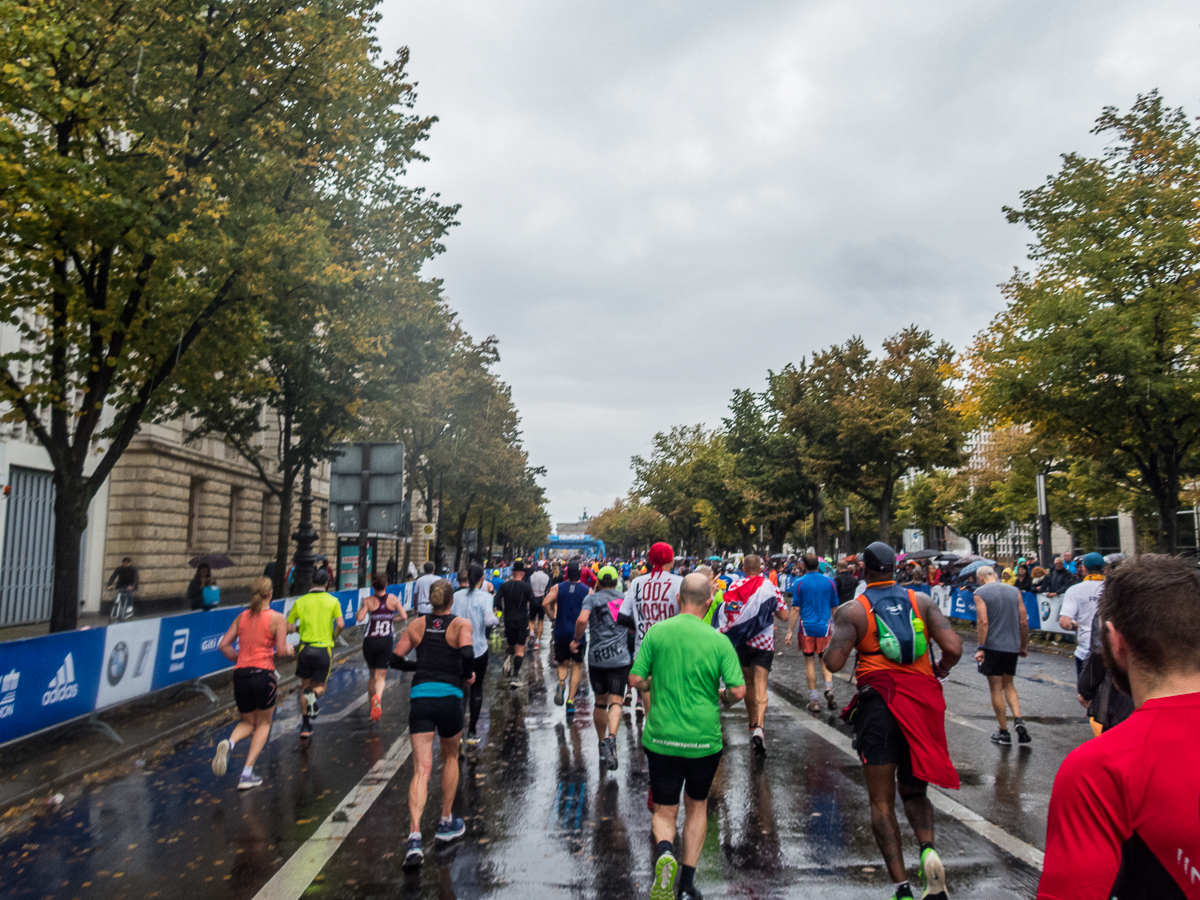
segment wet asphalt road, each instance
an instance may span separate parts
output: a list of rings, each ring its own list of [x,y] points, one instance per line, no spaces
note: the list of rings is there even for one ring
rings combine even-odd
[[[98,782],[0,841],[0,881],[5,898],[165,898],[253,900],[268,883],[272,899],[378,897],[449,898],[646,897],[651,869],[646,763],[638,747],[637,723],[626,720],[619,735],[619,771],[601,774],[588,696],[571,724],[550,700],[554,677],[546,644],[525,666],[528,686],[517,691],[498,683],[499,659],[493,652],[478,747],[467,750],[455,810],[467,820],[467,837],[445,848],[432,842],[440,801],[437,754],[423,826],[428,860],[422,870],[407,873],[401,866],[408,826],[407,789],[413,766],[407,756],[389,780],[377,779],[378,797],[340,844],[311,839],[328,817],[345,819],[345,799],[376,763],[407,746],[407,676],[390,674],[382,723],[368,723],[365,667],[357,654],[336,667],[312,742],[300,744],[293,696],[284,701],[258,768],[264,787],[240,794],[235,788],[246,745],[234,749],[226,778],[214,779],[209,768],[215,742],[228,735],[229,725],[201,732],[169,752]],[[764,761],[751,756],[741,706],[723,714],[727,748],[710,798],[708,834],[696,878],[707,898],[888,898],[891,888],[870,831],[860,767],[838,745],[845,730],[832,716],[807,714],[802,663],[794,650],[776,656],[767,726],[769,754]],[[1021,842],[1044,847],[1045,811],[1054,774],[1065,753],[1091,735],[1073,691],[1070,659],[1033,652],[1018,671],[1018,684],[1034,744],[1002,749],[989,742],[994,726],[984,679],[975,673],[967,640],[963,660],[946,686],[950,748],[965,784],[952,798]],[[937,842],[946,864],[952,897],[1034,897],[1038,872],[954,818],[939,812]],[[290,858],[323,847],[336,848],[315,878],[271,880]],[[906,830],[906,861],[915,875],[916,846]],[[840,678],[834,688],[843,704],[854,689]]]

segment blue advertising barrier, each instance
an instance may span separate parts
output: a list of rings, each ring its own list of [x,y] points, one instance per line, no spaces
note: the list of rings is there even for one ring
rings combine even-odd
[[[114,624],[105,627],[33,637],[0,643],[0,745],[149,693],[233,668],[230,662],[218,649],[218,642],[245,606],[212,609]],[[333,592],[342,607],[347,627],[352,626],[361,601],[372,592],[367,588]],[[413,602],[413,582],[388,587],[410,610]],[[270,606],[280,612],[289,611],[296,598],[274,600]]]
[[[1057,598],[1057,603],[1032,592],[1021,592],[1023,602],[1025,606],[1030,630],[1046,631],[1056,633],[1065,633],[1058,623],[1057,610],[1062,598]],[[955,588],[950,591],[948,604],[943,604],[943,611],[947,616],[976,622],[976,614],[973,591],[961,588]]]

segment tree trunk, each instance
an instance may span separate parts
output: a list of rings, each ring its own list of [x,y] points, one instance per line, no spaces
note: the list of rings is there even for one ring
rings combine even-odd
[[[1155,541],[1157,553],[1174,554],[1178,540],[1178,513],[1180,509],[1180,478],[1176,467],[1168,460],[1162,466],[1162,475],[1157,478],[1147,478],[1146,482],[1157,503],[1157,516]]]
[[[437,526],[436,531],[435,547],[433,560],[435,565],[435,572],[443,568],[442,561],[444,553],[444,539],[443,530]],[[443,479],[439,476],[438,487],[438,501],[437,508],[440,512],[443,493]],[[431,503],[429,514],[432,519],[433,507]]]
[[[456,538],[455,573],[463,569],[464,540],[465,524],[467,520],[470,506],[473,501],[473,496],[467,502],[462,513],[458,517]]]
[[[288,478],[286,471],[280,493],[280,512],[277,530],[275,575],[274,582],[274,597],[284,597],[288,596],[287,573],[290,556],[292,502],[294,493],[294,476]]]
[[[814,540],[814,549],[818,557],[825,557],[827,548],[823,514],[823,508],[824,504],[820,496],[820,486],[815,484],[811,488],[812,493]]]
[[[80,602],[80,580],[81,540],[88,523],[88,508],[93,491],[86,490],[85,479],[56,468],[54,475],[55,488],[54,513],[54,577],[50,626],[50,632],[74,630],[77,626]],[[10,520],[9,527],[15,529],[16,523]]]
[[[399,577],[402,583],[406,578],[408,570],[411,561],[412,537],[410,534],[406,539],[404,545],[404,555]],[[410,512],[410,522],[411,520],[412,500],[414,492],[412,469],[410,468],[410,474],[407,485],[405,501]]]
[[[894,488],[890,481],[882,491],[879,503],[879,523],[878,540],[890,545],[891,531],[891,504]]]
[[[979,535],[977,534],[967,536],[971,545],[971,553],[974,555],[979,555]]]

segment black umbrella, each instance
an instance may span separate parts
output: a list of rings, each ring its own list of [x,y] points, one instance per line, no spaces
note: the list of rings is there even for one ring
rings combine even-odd
[[[234,566],[235,564],[228,556],[222,553],[208,553],[189,560],[188,565],[194,568],[198,567],[203,564],[208,566],[211,569],[221,569]]]
[[[929,549],[924,549],[907,554],[906,559],[928,559],[940,556],[942,551],[940,551]]]

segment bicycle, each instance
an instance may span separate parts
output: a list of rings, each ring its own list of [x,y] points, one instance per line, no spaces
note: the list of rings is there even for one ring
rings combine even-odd
[[[132,618],[134,614],[133,601],[133,590],[128,588],[116,590],[115,598],[110,613],[109,620],[114,623]]]

